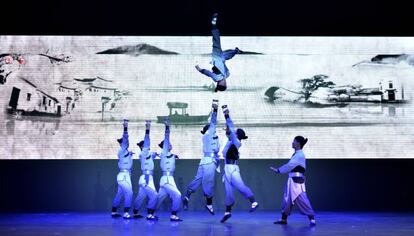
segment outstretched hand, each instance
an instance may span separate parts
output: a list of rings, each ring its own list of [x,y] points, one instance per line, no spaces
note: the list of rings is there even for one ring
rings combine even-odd
[[[170,120],[167,116],[164,120],[164,124],[167,126],[171,125],[170,124]]]
[[[218,109],[218,100],[213,100],[212,104],[212,108],[216,110]]]
[[[128,119],[124,119],[123,121],[123,125],[124,127],[128,127]]]
[[[151,123],[151,121],[150,120],[146,120],[146,121],[145,125],[146,129],[150,129]]]
[[[223,105],[222,107],[223,113],[224,115],[228,115],[229,113],[229,108],[228,110],[227,105]]]

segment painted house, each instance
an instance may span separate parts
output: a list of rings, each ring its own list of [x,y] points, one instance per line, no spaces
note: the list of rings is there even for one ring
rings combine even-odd
[[[82,93],[80,89],[78,88],[79,84],[74,81],[62,81],[64,82],[57,83],[56,89],[54,94],[58,99],[58,100],[62,102],[62,106],[63,112],[64,112],[68,114],[73,111],[76,107],[79,99]]]
[[[104,79],[100,77],[96,77],[94,78],[87,78],[79,79],[75,78],[74,80],[80,84],[80,87],[84,93],[85,97],[93,97],[97,98],[101,96],[110,97],[115,97],[115,93],[116,89],[113,85],[113,81],[111,80]]]
[[[109,103],[111,104],[111,108],[115,106],[115,101],[119,100],[120,95],[119,91],[115,87],[112,80],[104,79],[100,77],[95,77],[93,78],[83,78],[81,79],[77,78],[73,79],[78,83],[78,88],[81,90],[80,109],[85,112],[97,112],[102,111],[105,104]]]
[[[27,79],[25,78],[19,77],[14,79],[8,90],[10,91],[5,91],[5,97],[7,98],[8,103],[6,106],[9,114],[16,114],[32,116],[61,116],[61,106],[57,98],[54,97],[42,90],[36,85]]]
[[[398,84],[391,80],[387,81],[381,81],[379,84],[379,89],[383,94],[382,99],[383,101],[392,102],[398,102],[405,101],[404,92],[404,87],[402,84]],[[402,88],[401,89],[397,89],[397,87],[398,85],[398,88]]]

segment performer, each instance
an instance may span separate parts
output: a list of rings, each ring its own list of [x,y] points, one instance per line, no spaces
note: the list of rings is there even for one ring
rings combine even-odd
[[[121,216],[117,211],[118,206],[119,207],[122,196],[124,196],[124,210],[123,219],[129,219],[133,217],[129,213],[130,208],[133,194],[131,181],[132,157],[133,153],[127,150],[129,146],[128,125],[128,120],[124,119],[123,124],[123,137],[117,140],[120,145],[120,149],[118,152],[118,166],[120,170],[119,175],[118,173],[117,178],[118,188],[117,193],[113,201],[112,210],[112,217],[117,217]]]
[[[158,199],[157,210],[168,195],[171,200],[172,198],[172,203],[170,221],[183,221],[177,215],[181,202],[181,194],[177,187],[173,176],[175,169],[175,161],[179,157],[176,155],[171,153],[172,147],[170,140],[170,131],[169,120],[167,117],[164,122],[165,124],[165,137],[163,141],[158,146],[163,149],[160,155],[161,159],[160,165],[163,172],[163,175],[160,180],[160,187],[158,195]]]
[[[225,169],[224,179],[226,195],[225,200],[226,210],[224,216],[221,221],[223,223],[228,220],[231,216],[231,211],[234,204],[234,198],[233,187],[234,187],[247,198],[251,201],[251,207],[250,212],[253,212],[259,205],[257,201],[255,200],[254,195],[250,189],[250,188],[245,185],[241,177],[239,168],[237,164],[239,157],[239,152],[238,150],[241,146],[241,140],[249,138],[247,137],[243,129],[239,129],[235,130],[234,125],[230,117],[228,108],[225,104],[222,107],[226,122],[227,127],[226,132],[228,139],[227,143],[223,150],[223,156],[225,159]]]
[[[141,164],[142,175],[140,176],[139,183],[139,191],[134,203],[134,218],[142,218],[143,216],[138,213],[141,206],[144,200],[148,197],[147,210],[147,220],[157,220],[157,218],[154,214],[156,206],[157,200],[157,192],[155,188],[153,176],[154,166],[154,158],[156,158],[157,154],[156,152],[150,152],[150,131],[151,121],[146,121],[146,127],[144,140],[141,141],[137,144],[141,150],[139,157]]]
[[[218,13],[214,13],[212,19],[211,23],[212,27],[212,39],[213,43],[212,50],[212,61],[210,62],[213,66],[211,71],[200,68],[197,64],[195,67],[199,72],[211,78],[215,82],[217,83],[215,90],[215,92],[220,91],[225,91],[227,88],[226,79],[229,77],[230,73],[225,63],[226,60],[229,60],[237,54],[242,53],[242,51],[236,47],[235,49],[231,49],[222,51],[221,46],[219,29],[217,27],[217,19]]]
[[[288,163],[278,168],[273,167],[269,167],[277,173],[284,174],[289,173],[289,176],[285,190],[282,205],[282,218],[274,222],[276,224],[280,224],[287,225],[287,219],[291,212],[293,205],[297,205],[299,209],[302,214],[307,215],[310,221],[310,226],[315,226],[316,224],[315,218],[314,216],[315,214],[306,193],[305,182],[305,178],[304,174],[306,170],[306,162],[305,155],[302,150],[308,139],[301,136],[296,136],[292,143],[292,147],[295,151]]]
[[[206,204],[205,208],[214,216],[213,204],[212,206],[213,198],[213,192],[215,180],[215,170],[219,165],[219,157],[220,143],[218,137],[216,133],[217,115],[218,105],[218,100],[213,100],[212,106],[212,110],[210,123],[204,126],[201,132],[203,135],[202,139],[203,145],[203,149],[204,155],[199,164],[198,170],[196,176],[188,186],[186,195],[183,200],[184,209],[188,209],[188,204],[191,194],[195,192],[199,188],[201,183],[203,189],[204,195],[206,198]]]

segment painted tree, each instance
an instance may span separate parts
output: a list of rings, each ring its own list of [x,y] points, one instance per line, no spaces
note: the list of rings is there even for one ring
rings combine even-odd
[[[336,84],[331,81],[327,81],[328,77],[327,75],[318,74],[320,75],[315,75],[310,78],[305,78],[298,81],[302,84],[302,89],[300,93],[303,99],[304,97],[305,101],[306,103],[312,95],[313,92],[322,87],[327,87],[331,88]]]

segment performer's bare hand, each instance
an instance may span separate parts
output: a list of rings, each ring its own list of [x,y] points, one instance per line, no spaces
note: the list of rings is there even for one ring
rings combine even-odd
[[[128,127],[128,119],[124,119],[123,121],[123,125],[124,127]]]
[[[164,124],[167,126],[171,125],[170,124],[170,120],[167,116],[164,120]]]
[[[223,113],[224,115],[228,115],[229,113],[229,108],[228,110],[227,105],[223,105],[222,107]]]
[[[212,106],[213,109],[218,109],[218,100],[213,99]]]
[[[150,129],[151,123],[151,121],[150,120],[146,120],[146,121],[145,125],[146,129]]]

